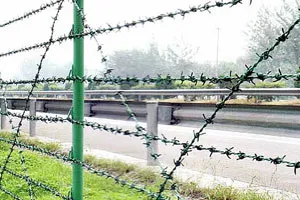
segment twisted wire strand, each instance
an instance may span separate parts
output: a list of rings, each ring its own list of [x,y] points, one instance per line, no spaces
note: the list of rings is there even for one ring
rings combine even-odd
[[[22,16],[14,18],[10,20],[8,20],[8,21],[1,24],[0,23],[0,28],[2,28],[6,26],[10,25],[19,21],[21,21],[25,19],[30,17],[31,16],[35,15],[43,11],[56,5],[57,4],[62,3],[60,2],[64,0],[58,0],[56,1],[50,1],[49,3],[42,5],[37,9],[35,9],[31,11],[24,13]]]

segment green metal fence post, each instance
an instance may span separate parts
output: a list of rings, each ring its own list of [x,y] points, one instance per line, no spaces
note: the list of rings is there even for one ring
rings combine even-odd
[[[78,80],[75,80],[73,86],[73,103],[72,118],[77,121],[83,121],[84,111],[84,86],[82,82]],[[72,72],[74,76],[83,77],[84,75],[84,38],[74,38],[74,42],[73,67]],[[83,170],[81,165],[73,163],[73,168],[72,191],[72,200],[83,200]],[[72,141],[73,145],[72,152],[73,159],[81,161],[83,160],[83,127],[77,124],[73,124],[72,137],[73,137]],[[82,33],[83,31],[82,17],[78,11],[76,5],[74,5],[74,18],[73,33],[75,34]],[[81,10],[83,8],[83,0],[76,0],[77,4]]]

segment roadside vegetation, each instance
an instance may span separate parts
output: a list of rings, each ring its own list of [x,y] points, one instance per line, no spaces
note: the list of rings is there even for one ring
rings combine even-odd
[[[46,184],[64,194],[68,194],[71,187],[71,166],[54,159],[35,153],[25,150],[23,154],[25,158],[29,177]],[[153,191],[157,191],[162,180],[159,174],[150,168],[142,168],[135,165],[123,163],[123,162],[105,159],[99,159],[90,155],[86,155],[84,160],[95,168],[105,170],[123,179],[143,185],[145,185]],[[97,176],[88,172],[84,172],[84,199],[95,200],[103,199],[120,200],[128,199],[132,200],[149,199],[147,196],[126,187],[123,187],[112,180]],[[179,193],[187,199],[194,200],[194,199],[205,200],[272,200],[271,196],[264,194],[260,194],[250,191],[240,191],[231,187],[218,186],[212,189],[206,188],[199,188],[195,182],[188,183],[177,180],[176,181],[179,186]],[[4,173],[2,185],[4,188],[16,194],[24,199],[30,199],[28,193],[28,186],[26,181],[15,177],[7,173]],[[25,137],[20,137],[22,142],[44,148],[53,152],[62,152],[61,146],[56,143],[45,143],[41,142],[36,139],[32,139]],[[15,150],[9,163],[8,162],[7,168],[20,174],[24,174],[17,149]],[[36,199],[50,200],[55,199],[59,199],[43,189],[35,186],[33,188]],[[0,141],[0,157],[2,166],[8,153],[10,146]],[[5,132],[1,132],[0,137],[11,138],[11,134]],[[9,199],[9,196],[0,191],[0,199]],[[170,191],[165,194],[171,196]],[[170,198],[175,200],[175,197]]]

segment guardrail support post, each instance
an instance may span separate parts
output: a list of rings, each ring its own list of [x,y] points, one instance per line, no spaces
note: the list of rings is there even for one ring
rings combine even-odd
[[[158,121],[163,124],[171,124],[172,114],[172,106],[168,105],[162,105],[158,107],[158,113],[159,113],[158,117]]]
[[[3,98],[0,99],[1,103],[1,111],[2,113],[6,113],[7,112],[7,108],[5,103],[5,99]],[[2,130],[6,128],[6,118],[7,118],[6,116],[2,114],[1,117],[1,128]]]
[[[146,108],[147,110],[147,130],[148,134],[150,134],[154,136],[157,136],[158,134],[158,102],[147,102]],[[158,142],[152,140],[151,143],[150,150],[148,147],[147,156],[147,165],[149,166],[153,166],[158,165],[158,161],[153,159],[152,155],[151,157],[151,152],[153,155],[153,153],[157,154],[158,152]]]
[[[36,135],[36,121],[34,120],[30,120],[29,125],[29,133],[30,137],[35,137]],[[29,115],[32,116],[36,116],[36,99],[31,99],[30,102],[29,111]]]
[[[93,115],[91,109],[91,103],[84,103],[84,115],[89,117]]]

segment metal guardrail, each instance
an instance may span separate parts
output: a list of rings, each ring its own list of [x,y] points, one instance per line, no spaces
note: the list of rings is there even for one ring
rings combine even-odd
[[[219,118],[215,122],[223,123],[242,124],[260,126],[284,127],[287,128],[300,129],[300,106],[281,106],[259,105],[229,105],[219,114]],[[215,104],[191,103],[165,102],[158,103],[158,118],[161,123],[171,124],[181,122],[202,121],[202,114],[212,113],[215,108]],[[31,100],[29,111],[33,116],[37,112],[56,113],[67,114],[72,106],[72,91],[36,91],[34,94],[36,98]],[[203,89],[181,90],[175,90],[89,90],[85,92],[85,96],[94,95],[114,95],[118,92],[122,92],[125,95],[149,96],[164,95],[176,96],[177,95],[194,95],[199,96],[203,95],[208,96],[213,95],[217,96],[226,94],[231,91],[227,89]],[[103,117],[110,116],[127,118],[127,114],[120,102],[116,101],[88,98],[85,101],[84,110],[85,116]],[[272,88],[252,89],[243,89],[236,95],[265,96],[300,96],[300,88]],[[9,109],[16,109],[23,110],[25,105],[25,100],[21,95],[27,95],[27,91],[7,91],[6,96]],[[130,106],[137,117],[145,118],[148,112],[153,112],[146,109],[149,102],[129,101]],[[35,122],[32,122],[30,133],[35,136]],[[52,98],[46,95],[52,95]]]
[[[143,96],[156,96],[175,95],[173,96],[182,95],[204,95],[208,96],[221,95],[226,95],[231,91],[228,89],[176,89],[168,90],[164,89],[162,90],[85,90],[85,94],[87,98],[91,98],[94,96],[108,95],[112,96],[120,92],[126,96],[130,95]],[[263,96],[300,96],[300,88],[241,88],[241,91],[237,92],[236,95],[242,95]],[[34,97],[40,97],[45,96],[50,97],[50,96],[55,98],[60,97],[71,98],[72,94],[72,91],[67,91],[35,91],[33,94]],[[28,91],[7,91],[5,96],[11,97],[15,97],[19,96],[28,95]]]
[[[287,128],[295,128],[300,129],[300,106],[294,105],[270,105],[248,104],[247,105],[241,104],[227,104],[225,109],[220,113],[216,122],[227,123],[243,123],[249,125],[259,125],[257,126],[268,125],[277,126],[279,122],[284,122]],[[207,115],[215,110],[215,104],[206,103],[182,102],[159,102],[158,106],[159,112],[159,121],[164,123],[171,124],[180,122],[203,121],[203,114]],[[86,116],[115,118],[115,117],[126,120],[128,117],[126,111],[120,101],[114,100],[89,99],[85,100],[84,111]],[[72,105],[71,99],[36,98],[30,101],[35,101],[34,111],[39,112],[66,114],[68,113]],[[140,102],[136,101],[128,101],[128,103],[138,118],[145,118],[147,115],[146,105],[150,102],[144,101]],[[20,110],[24,109],[25,103],[25,98],[19,98],[7,97],[7,104],[9,109],[13,109]]]

